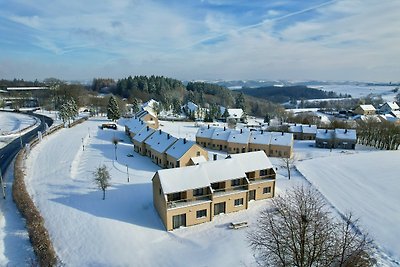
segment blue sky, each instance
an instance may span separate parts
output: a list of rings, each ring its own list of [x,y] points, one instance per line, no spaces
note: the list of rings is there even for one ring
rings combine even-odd
[[[0,0],[0,78],[22,78],[28,80],[52,77],[68,80],[90,80],[95,77],[121,78],[130,75],[163,75],[179,79],[228,79],[351,80],[374,81],[400,81],[400,0],[336,0],[331,1],[313,0],[253,0],[249,1],[229,0],[170,1],[132,0],[59,0],[55,1],[39,0]]]

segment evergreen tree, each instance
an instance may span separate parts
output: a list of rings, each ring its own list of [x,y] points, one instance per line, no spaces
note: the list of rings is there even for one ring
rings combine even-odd
[[[236,108],[241,108],[244,112],[246,109],[246,105],[244,95],[241,91],[240,94],[237,96],[235,104],[236,104]]]
[[[139,110],[138,102],[137,98],[133,98],[132,105],[132,111],[133,113],[137,113]]]
[[[116,98],[112,95],[109,100],[108,106],[107,109],[107,118],[112,120],[113,121],[114,121],[120,118],[120,112],[118,104]]]
[[[227,108],[226,107],[222,116],[226,122],[227,119],[230,115]]]

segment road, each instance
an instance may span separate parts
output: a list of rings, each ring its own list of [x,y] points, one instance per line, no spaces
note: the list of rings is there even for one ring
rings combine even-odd
[[[46,128],[46,123],[49,127],[53,124],[53,120],[49,117],[32,113],[28,115],[34,116],[39,119],[40,119],[41,123],[38,127],[19,137],[14,140],[9,144],[1,149],[0,150],[0,167],[3,177],[11,162],[21,148],[21,140],[23,148],[27,142],[28,143],[36,137],[37,137],[37,132],[39,131],[43,132]]]

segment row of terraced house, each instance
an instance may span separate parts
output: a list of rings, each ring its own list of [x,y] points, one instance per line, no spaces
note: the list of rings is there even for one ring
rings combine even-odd
[[[142,155],[150,157],[154,163],[165,169],[157,171],[152,179],[153,189],[153,203],[166,229],[171,230],[184,226],[189,226],[211,221],[217,215],[221,213],[229,213],[247,209],[250,201],[264,199],[273,197],[275,193],[275,183],[276,173],[271,163],[265,153],[261,151],[233,155],[229,155],[227,159],[208,161],[208,152],[193,141],[189,141],[184,138],[177,138],[161,130],[152,128],[153,124],[149,124],[138,118],[131,118],[125,125],[125,131],[132,141],[136,152]]]
[[[187,166],[196,164],[199,161],[208,161],[208,153],[205,149],[198,145],[193,141],[186,140],[186,138],[177,138],[161,130],[151,128],[152,124],[149,124],[138,118],[133,118],[125,123],[125,132],[130,138],[134,145],[134,151],[144,156],[148,156],[154,163],[163,168],[173,168]]]
[[[256,151],[264,151],[267,156],[290,158],[293,152],[293,133],[275,132],[269,132],[262,130],[256,131],[252,131],[245,129],[235,130],[224,128],[211,127],[209,126],[200,128],[196,134],[196,143],[204,147],[215,150],[224,151],[230,154],[242,153]]]

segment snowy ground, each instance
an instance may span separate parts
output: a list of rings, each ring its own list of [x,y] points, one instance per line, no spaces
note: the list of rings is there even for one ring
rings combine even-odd
[[[400,196],[399,192],[400,186],[399,178],[400,170],[399,160],[400,156],[400,151],[376,151],[371,153],[353,154],[349,154],[345,153],[327,158],[320,158],[304,161],[297,165],[297,168],[342,214],[352,210],[356,216],[361,218],[362,224],[367,232],[369,232],[378,245],[381,246],[386,253],[400,264],[400,243],[398,239],[400,235]]]
[[[101,130],[97,127],[104,121],[100,119],[92,119],[70,129],[65,129],[45,138],[38,146],[33,149],[26,163],[27,169],[26,183],[29,191],[44,217],[56,250],[62,261],[68,266],[239,266],[254,266],[256,262],[246,240],[247,229],[231,230],[226,226],[233,221],[247,220],[251,227],[255,224],[258,212],[269,205],[270,200],[251,202],[250,209],[236,213],[217,216],[213,222],[166,232],[152,204],[151,177],[160,168],[153,164],[150,159],[134,153],[132,145],[127,139],[121,126],[117,131],[107,129]],[[368,148],[342,153],[340,149],[332,151],[311,147],[312,141],[299,141],[295,146],[300,165],[319,160],[329,160],[346,154],[350,157],[374,154]],[[92,173],[99,164],[106,164],[112,176],[112,187],[107,191],[106,200],[101,200],[102,194],[92,183]],[[194,141],[194,135],[198,128],[192,123],[162,122],[162,129],[178,137],[186,137]],[[307,183],[299,172],[295,171],[291,180],[287,180],[284,169],[278,168],[277,193],[298,183]],[[118,145],[116,162],[111,139],[115,136],[123,140]],[[330,202],[335,203],[335,195],[330,199],[330,189],[325,190]],[[281,164],[279,159],[272,158],[273,163],[277,165]],[[351,193],[352,198],[357,199],[359,191]],[[367,209],[371,201],[359,204]],[[375,205],[369,212],[377,214]],[[311,170],[321,168],[318,164],[312,168],[306,168]],[[396,203],[396,199],[391,199],[389,194],[387,200]],[[369,217],[361,217],[363,224]],[[358,172],[347,175],[358,176]],[[379,228],[386,229],[386,223]],[[131,153],[135,157],[127,157]],[[375,165],[369,164],[367,168]],[[128,172],[130,180],[128,184]]]
[[[29,129],[34,125],[41,123],[33,117],[28,115],[18,113],[4,112],[0,112],[0,149],[6,145],[13,140],[19,136],[19,131],[23,132]]]
[[[0,198],[0,266],[31,266],[30,263],[34,262],[35,256],[29,240],[29,237],[24,222],[13,201],[11,196],[11,192],[13,177],[13,168],[9,168],[4,177],[4,179],[6,186],[5,190],[6,192],[6,199]]]

